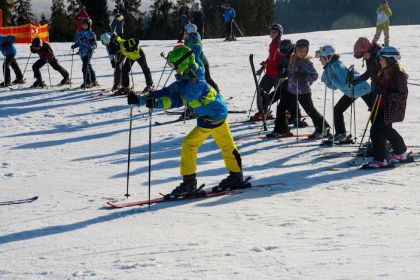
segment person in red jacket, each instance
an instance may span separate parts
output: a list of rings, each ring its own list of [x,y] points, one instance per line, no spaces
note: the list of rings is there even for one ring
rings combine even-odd
[[[33,87],[44,87],[45,83],[43,82],[40,70],[46,63],[49,63],[53,69],[57,71],[62,75],[63,79],[59,85],[70,84],[69,74],[63,67],[59,65],[57,60],[54,55],[53,51],[48,43],[44,42],[39,38],[34,38],[30,47],[30,51],[35,54],[38,54],[40,58],[34,63],[32,67],[34,74],[36,80],[32,86]]]
[[[79,15],[77,21],[77,32],[81,31],[83,28],[82,29],[82,24],[84,19],[87,19],[91,21],[91,20],[88,14],[84,5],[80,5],[79,8]]]
[[[251,117],[251,120],[261,120],[263,117],[263,112],[266,112],[267,108],[269,105],[268,96],[272,88],[276,88],[279,82],[280,76],[279,69],[279,65],[281,65],[283,55],[280,53],[279,46],[281,41],[281,37],[283,33],[283,27],[279,24],[272,24],[270,27],[270,37],[272,40],[269,47],[269,56],[266,61],[264,61],[260,64],[264,67],[256,73],[260,76],[265,68],[266,72],[262,78],[259,85],[260,89],[257,95],[257,105],[258,111],[255,115]]]

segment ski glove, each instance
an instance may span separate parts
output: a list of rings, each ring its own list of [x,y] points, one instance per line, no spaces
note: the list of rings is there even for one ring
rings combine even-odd
[[[146,107],[151,109],[159,107],[158,106],[158,100],[157,100],[154,98],[147,98],[146,101]]]
[[[140,101],[139,96],[134,93],[135,92],[130,92],[127,96],[127,101],[129,105],[136,105],[140,106]],[[144,106],[144,103],[143,104]]]

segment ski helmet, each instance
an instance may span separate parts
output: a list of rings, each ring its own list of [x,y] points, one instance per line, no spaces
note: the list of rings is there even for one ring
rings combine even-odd
[[[184,29],[186,33],[186,34],[197,33],[197,29],[198,30],[196,25],[191,23],[190,23],[186,25],[185,25]]]
[[[389,46],[382,48],[379,52],[379,56],[382,57],[386,58],[388,64],[393,64],[400,60],[401,58],[400,53],[396,48],[391,46]]]
[[[112,15],[116,16],[116,15],[120,14],[119,8],[118,10],[117,8],[113,10]]]
[[[85,10],[86,9],[84,5],[79,5],[79,9],[78,7],[79,11]]]
[[[32,41],[32,42],[31,46],[37,48],[38,48],[42,47],[43,43],[41,39],[39,38],[34,38]]]
[[[175,69],[178,69],[185,73],[186,72],[190,69],[195,62],[195,57],[193,52],[191,49],[184,45],[178,45],[169,53],[167,57],[168,65]]]
[[[270,26],[270,30],[276,30],[278,31],[280,36],[283,35],[283,29],[282,25],[275,23],[276,24],[271,24]]]
[[[290,55],[293,51],[295,47],[291,40],[287,39],[280,41],[280,43],[279,48],[281,53],[286,55]]]
[[[330,57],[336,53],[335,49],[330,45],[326,45],[324,46],[319,49],[319,53],[320,57],[328,57],[326,58]]]
[[[365,53],[369,51],[372,47],[372,43],[367,38],[363,37],[360,37],[356,42],[354,46],[354,56],[357,60],[358,59],[362,58]]]
[[[100,38],[101,43],[105,46],[108,46],[111,40],[111,36],[110,33],[107,32],[107,33],[102,34]]]
[[[92,23],[91,19],[87,18],[84,18],[82,21],[82,25],[85,24],[89,25],[88,26],[89,31],[91,28]]]

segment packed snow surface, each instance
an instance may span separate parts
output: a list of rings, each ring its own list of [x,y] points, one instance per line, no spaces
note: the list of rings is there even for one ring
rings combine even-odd
[[[247,118],[247,114],[230,114],[231,129],[242,156],[245,176],[252,176],[252,184],[280,183],[272,187],[247,189],[242,194],[209,199],[173,202],[143,207],[110,210],[105,207],[107,201],[125,201],[129,118],[129,109],[124,98],[89,98],[99,90],[85,91],[74,88],[82,83],[81,60],[75,55],[73,74],[74,87],[71,91],[58,88],[28,89],[33,80],[31,66],[37,60],[32,55],[26,74],[27,84],[16,90],[0,89],[0,202],[39,196],[38,200],[28,204],[0,205],[0,279],[420,279],[420,192],[419,165],[415,163],[398,168],[376,171],[363,171],[348,167],[349,157],[325,158],[320,153],[319,141],[289,139],[265,141],[260,140],[261,124],[237,123]],[[269,36],[241,38],[228,44],[221,39],[204,40],[204,50],[210,62],[211,72],[231,110],[248,110],[255,90],[247,56],[254,52],[256,64],[268,57]],[[419,26],[391,27],[391,42],[401,50],[403,64],[410,77],[408,105],[405,121],[394,127],[402,134],[410,150],[419,151],[420,103],[419,36]],[[152,198],[171,191],[179,182],[180,147],[183,139],[194,126],[194,121],[152,127]],[[133,122],[131,176],[128,201],[148,199],[148,108],[135,108]],[[362,72],[362,62],[352,57],[353,44],[359,36],[373,37],[375,29],[360,29],[283,35],[292,40],[306,38],[311,41],[311,53],[324,44],[334,44],[346,66],[353,64]],[[227,175],[220,153],[213,140],[208,139],[199,150],[198,181],[211,187]],[[155,84],[159,79],[164,63],[159,53],[170,51],[175,41],[142,41]],[[113,72],[104,47],[99,45],[92,62],[100,83],[104,89],[112,86]],[[53,48],[60,63],[71,71],[70,43],[52,43]],[[367,107],[359,99],[356,107],[358,136],[360,141],[368,116]],[[318,79],[313,86],[313,99],[319,111],[323,108],[324,86]],[[23,71],[29,53],[28,45],[18,45],[18,62]],[[136,64],[133,71],[136,89],[141,90],[146,85],[140,67]],[[156,111],[151,120],[163,122],[178,117]],[[328,90],[327,119],[332,122],[332,93]],[[62,77],[50,67],[52,84],[57,84]],[[354,146],[328,149],[338,151],[356,151]],[[49,84],[47,66],[42,69],[43,79]],[[323,68],[315,57],[313,61],[320,74]],[[300,133],[312,133],[313,127],[300,129]],[[349,130],[350,109],[345,116]],[[335,103],[341,97],[342,93],[335,92]],[[170,73],[166,70],[161,85]]]

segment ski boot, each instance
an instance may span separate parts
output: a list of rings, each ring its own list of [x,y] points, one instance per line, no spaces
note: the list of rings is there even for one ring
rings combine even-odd
[[[305,128],[309,126],[305,120],[305,118],[301,119],[299,119],[298,122],[298,127],[301,128]],[[288,120],[288,123],[291,125],[293,125],[293,128],[296,128],[296,118],[292,118]]]
[[[390,168],[394,167],[394,164],[392,163],[388,163],[386,159],[383,161],[373,160],[363,165],[362,165],[361,169],[375,169]]]
[[[153,85],[148,85],[143,89],[143,93],[151,92],[154,91],[154,85],[152,84]]]
[[[60,83],[57,85],[61,86],[65,85],[69,85],[71,84],[71,80],[69,78],[66,78],[62,79]]]
[[[92,88],[93,87],[98,87],[101,85],[96,81],[93,82],[88,86]]]
[[[128,95],[130,91],[130,88],[128,87],[122,87],[120,88],[116,91],[113,93],[116,95]]]
[[[230,175],[219,183],[219,185],[212,188],[212,192],[219,192],[232,190],[243,189],[251,187],[251,184],[248,182],[243,180],[243,173],[241,172],[230,172]]]
[[[412,152],[407,153],[406,151],[405,153],[399,154],[391,153],[389,157],[389,161],[392,163],[407,163],[414,162],[414,157],[412,153]]]
[[[40,80],[36,80],[31,87],[32,88],[42,88],[46,87],[46,83],[45,85],[44,81]]]
[[[288,137],[294,136],[293,135],[290,131],[282,133],[283,132],[278,132],[274,131],[266,135],[266,138],[274,139],[278,139]]]
[[[330,134],[330,128],[328,127],[326,128],[325,128],[324,132],[317,130],[312,134],[307,137],[310,139],[322,139],[328,137]]]
[[[7,82],[3,82],[1,83],[0,84],[0,88],[3,88],[12,86],[12,84],[10,82],[6,83]]]
[[[112,88],[111,89],[112,92],[117,92],[120,88],[120,84],[114,84]]]
[[[194,196],[198,195],[197,184],[196,176],[197,175],[193,174],[191,175],[187,175],[183,176],[183,182],[170,193],[165,195],[164,194],[164,199],[167,200],[175,199],[185,197]]]
[[[17,79],[15,79],[12,83],[12,85],[23,84],[25,83],[25,79],[21,78]]]
[[[334,138],[331,134],[328,138],[329,139],[324,141],[323,140],[322,145],[332,146],[333,145],[344,145],[353,144],[354,142],[351,135],[347,135],[346,132],[342,132],[344,133],[336,133],[334,136]]]

